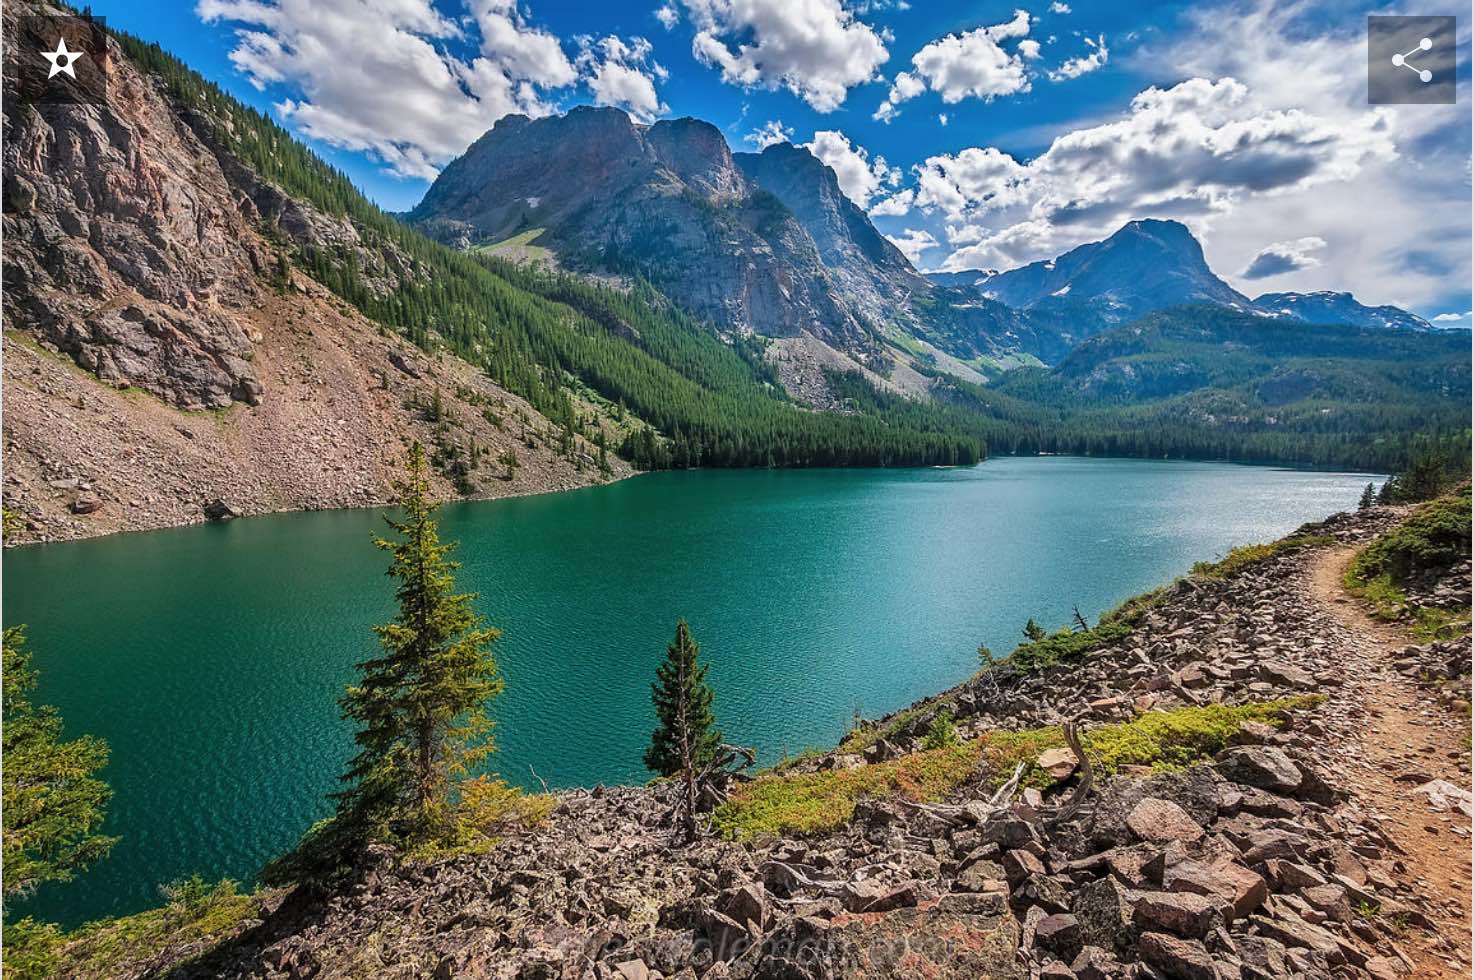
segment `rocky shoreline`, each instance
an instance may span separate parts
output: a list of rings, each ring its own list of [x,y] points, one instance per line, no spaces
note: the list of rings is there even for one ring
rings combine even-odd
[[[350,881],[330,894],[272,893],[224,942],[177,949],[114,976],[395,977],[795,978],[948,977],[1228,980],[1232,978],[1466,976],[1469,969],[1469,718],[1434,698],[1428,673],[1409,679],[1394,656],[1447,663],[1466,680],[1469,663],[1428,647],[1413,653],[1352,623],[1359,610],[1318,590],[1318,573],[1402,517],[1379,508],[1313,526],[1314,546],[1286,550],[1220,578],[1193,575],[1156,594],[1129,633],[1066,663],[1027,673],[1005,666],[872,725],[835,752],[802,760],[758,781],[846,779],[936,756],[924,739],[937,712],[949,711],[965,747],[1077,719],[1085,738],[1128,737],[1144,718],[1218,748],[1175,765],[1082,767],[1068,749],[1018,757],[1031,765],[1020,791],[991,750],[941,799],[901,791],[858,799],[848,820],[820,832],[712,835],[686,847],[672,837],[670,790],[660,785],[561,792],[541,825],[508,834],[489,854],[415,863],[375,850]],[[1220,732],[1203,721],[1238,717]]]

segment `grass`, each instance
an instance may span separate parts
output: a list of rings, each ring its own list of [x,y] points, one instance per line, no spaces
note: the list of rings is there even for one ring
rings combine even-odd
[[[1149,610],[1161,603],[1166,597],[1166,589],[1159,589],[1130,598],[1101,617],[1097,625],[1088,629],[1062,629],[1041,639],[1019,645],[1005,661],[1020,671],[1029,672],[1041,670],[1066,662],[1081,659],[1091,652],[1126,638],[1134,631]]]
[[[981,770],[985,782],[995,786],[1007,779],[1020,762],[1025,765],[1025,783],[1047,787],[1052,780],[1034,765],[1040,752],[1065,745],[1060,728],[1049,727],[1017,732],[993,732],[966,743],[915,753],[895,760],[852,768],[787,775],[775,772],[743,785],[712,815],[715,828],[726,836],[740,840],[762,835],[809,835],[833,830],[848,823],[861,799],[903,799],[921,803],[942,799]],[[1324,698],[1312,695],[1237,706],[1215,705],[1144,714],[1133,721],[1099,727],[1082,735],[1082,743],[1099,775],[1108,776],[1129,765],[1173,769],[1223,750],[1244,720],[1282,725],[1286,712],[1314,707]]]
[[[882,739],[891,737],[918,719],[928,715],[949,709],[955,695],[946,694],[934,699],[921,702],[895,712],[881,722],[866,722],[853,729],[840,744],[837,751],[852,754],[859,754]]]
[[[484,854],[493,849],[507,832],[537,826],[548,817],[558,800],[551,794],[528,794],[498,778],[483,776],[463,782],[460,787],[460,800],[454,809],[451,833],[422,843],[410,850],[406,857],[415,861],[434,861],[452,857]]]
[[[150,961],[168,952],[186,951],[181,959],[169,962],[172,968],[197,957],[231,934],[244,920],[261,917],[265,900],[277,893],[267,891],[240,895],[233,881],[225,880],[211,884],[197,876],[164,888],[167,902],[163,907],[129,916],[92,922],[67,935],[52,933],[50,954],[40,955],[39,937],[33,933],[21,959],[17,960],[10,930],[6,934],[5,975],[23,979],[30,976],[107,977],[117,974],[125,965]],[[41,972],[27,973],[30,967],[39,967]]]
[[[1349,593],[1368,602],[1374,617],[1387,621],[1408,620],[1413,636],[1421,642],[1455,638],[1470,632],[1470,610],[1412,606],[1404,589],[1406,583],[1425,572],[1443,570],[1470,556],[1471,498],[1468,485],[1460,490],[1420,506],[1405,522],[1374,540],[1353,558],[1342,581]]]
[[[1192,569],[1193,574],[1216,579],[1226,578],[1277,556],[1334,544],[1334,539],[1328,535],[1295,534],[1270,543],[1249,545],[1232,548],[1224,558],[1217,562],[1196,562]]]

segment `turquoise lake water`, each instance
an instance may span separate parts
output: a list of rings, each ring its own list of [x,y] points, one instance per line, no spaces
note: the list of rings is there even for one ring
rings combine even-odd
[[[998,458],[968,469],[667,472],[565,494],[447,506],[442,536],[461,541],[461,587],[482,593],[476,607],[505,633],[496,648],[508,689],[493,707],[500,749],[493,766],[510,780],[535,787],[529,766],[554,787],[646,779],[640,757],[654,721],[648,686],[678,617],[687,618],[710,664],[719,720],[729,740],[758,746],[763,761],[839,739],[857,707],[872,718],[951,685],[973,672],[979,642],[1006,653],[1030,615],[1049,628],[1066,625],[1076,604],[1089,618],[1238,544],[1267,540],[1354,504],[1369,475],[1218,464],[1062,458]],[[335,704],[357,661],[376,652],[370,626],[393,614],[384,557],[369,541],[382,525],[374,510],[287,515],[8,551],[3,561],[6,624],[26,623],[41,676],[39,700],[60,706],[70,733],[91,732],[109,740],[113,758],[104,776],[116,791],[106,829],[123,837],[110,857],[73,883],[44,889],[20,910],[71,924],[157,905],[159,884],[195,873],[246,880],[321,815],[352,742]]]

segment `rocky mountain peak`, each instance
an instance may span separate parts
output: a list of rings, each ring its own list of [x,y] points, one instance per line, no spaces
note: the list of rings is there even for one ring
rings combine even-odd
[[[704,121],[689,117],[658,121],[649,127],[645,135],[659,162],[679,177],[683,182],[712,197],[727,198],[743,196],[747,189],[724,137],[716,127]]]

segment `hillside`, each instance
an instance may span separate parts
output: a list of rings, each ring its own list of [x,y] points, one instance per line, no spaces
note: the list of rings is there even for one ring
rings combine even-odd
[[[1413,644],[1394,627],[1374,624],[1342,594],[1337,579],[1348,558],[1402,520],[1401,513],[1376,508],[1309,526],[1277,545],[1245,550],[1126,605],[1086,631],[1064,629],[950,691],[855,729],[836,750],[803,754],[752,780],[739,779],[708,818],[713,832],[690,846],[672,842],[672,784],[575,790],[534,798],[496,830],[500,838],[488,851],[414,858],[371,846],[349,879],[326,891],[278,889],[247,895],[208,886],[159,910],[84,928],[39,953],[73,977],[518,976],[843,978],[1104,977],[1460,977],[1469,969],[1468,849],[1444,841],[1468,836],[1468,721],[1445,698],[1468,687],[1468,664],[1458,640]],[[1468,598],[1467,548],[1422,595]],[[1065,719],[1077,726],[1077,749],[1060,734]]]
[[[6,389],[6,508],[17,517],[7,542],[82,536],[203,520],[206,511],[234,514],[383,502],[403,439],[433,443],[442,494],[492,496],[572,487],[631,472],[616,452],[642,465],[886,465],[975,461],[985,452],[979,423],[943,409],[927,412],[896,396],[867,398],[871,412],[813,413],[785,396],[759,345],[725,342],[647,287],[617,288],[535,274],[437,245],[382,212],[280,127],[232,99],[157,47],[122,35],[111,38],[110,101],[103,106],[8,106],[6,113]],[[17,31],[21,5],[13,5],[5,29]],[[437,389],[446,417],[430,417]]]
[[[590,442],[560,448],[552,438],[557,426],[519,397],[453,357],[441,357],[394,338],[289,264],[288,239],[360,255],[380,294],[394,276],[415,276],[416,264],[402,253],[368,248],[356,227],[264,182],[244,159],[211,142],[202,116],[189,117],[119,49],[110,62],[111,99],[106,106],[24,106],[8,100],[5,112],[5,498],[7,544],[150,528],[275,510],[365,505],[387,501],[405,442],[415,438],[433,447],[442,465],[435,481],[438,493],[495,496],[569,488],[631,472],[619,459],[601,474]],[[4,19],[6,43],[17,46],[18,5],[9,5]]]
[[[1017,370],[986,390],[954,383],[948,396],[1014,421],[1011,434],[992,436],[994,448],[1137,455],[1212,455],[1250,461],[1296,460],[1334,465],[1354,458],[1361,467],[1396,469],[1412,443],[1439,447],[1453,458],[1466,453],[1469,435],[1470,359],[1467,335],[1354,328],[1269,318],[1215,306],[1191,306],[1157,312],[1088,339],[1053,368]]]

